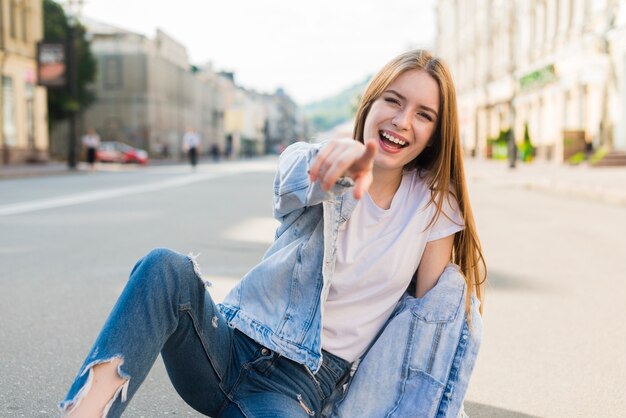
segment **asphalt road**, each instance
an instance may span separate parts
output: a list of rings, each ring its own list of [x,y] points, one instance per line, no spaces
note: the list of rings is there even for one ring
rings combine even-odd
[[[154,247],[169,247],[184,253],[200,253],[199,261],[204,274],[215,283],[212,291],[217,300],[261,257],[272,237],[275,223],[271,218],[271,200],[274,159],[203,165],[194,173],[187,165],[115,171],[113,165],[103,172],[43,178],[0,181],[0,404],[0,417],[34,417],[57,416],[56,403],[62,398],[137,259]],[[626,239],[626,209],[585,200],[553,196],[482,178],[470,186],[476,217],[490,267],[489,284],[485,308],[483,345],[467,397],[466,410],[471,417],[624,417],[626,394],[622,386],[626,373]],[[127,410],[127,417],[200,416],[178,399],[159,360]]]

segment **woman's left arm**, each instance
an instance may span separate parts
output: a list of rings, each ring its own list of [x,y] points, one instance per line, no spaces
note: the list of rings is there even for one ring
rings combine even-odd
[[[454,233],[452,235],[428,242],[425,247],[420,263],[417,270],[416,297],[423,297],[428,291],[434,287],[446,266],[451,261],[454,238]]]

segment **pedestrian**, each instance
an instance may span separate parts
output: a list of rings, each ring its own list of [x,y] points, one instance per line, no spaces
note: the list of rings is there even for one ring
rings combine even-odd
[[[187,153],[191,166],[195,168],[197,164],[198,157],[200,145],[200,138],[196,131],[192,128],[188,128],[183,136],[182,140],[183,152]]]
[[[169,157],[169,147],[167,143],[164,143],[161,149],[161,157],[164,158],[164,159]]]
[[[227,134],[226,137],[226,143],[224,155],[226,159],[232,159],[233,157],[233,135],[231,134]]]
[[[507,156],[509,163],[509,168],[515,168],[516,164],[517,156],[517,145],[515,139],[514,129],[510,127],[506,134],[507,142]]]
[[[483,297],[485,265],[470,205],[464,176],[454,86],[445,64],[424,50],[405,52],[388,63],[370,82],[357,109],[354,138],[336,139],[320,144],[294,143],[281,154],[274,184],[274,216],[280,221],[275,241],[257,266],[253,267],[218,306],[207,291],[195,258],[164,249],[153,250],[137,263],[125,288],[60,408],[71,416],[120,416],[160,353],[176,391],[192,408],[212,417],[358,417],[459,416],[481,337],[480,301]]]
[[[97,150],[100,145],[100,137],[97,133],[94,128],[89,128],[86,133],[86,134],[82,136],[82,144],[86,151],[86,155],[87,161],[91,170],[95,170],[95,164],[97,157]]]
[[[216,143],[212,143],[210,149],[210,153],[214,162],[218,162],[220,157],[220,151],[219,147]]]

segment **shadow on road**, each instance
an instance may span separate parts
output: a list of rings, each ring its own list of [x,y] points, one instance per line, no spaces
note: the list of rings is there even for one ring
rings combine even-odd
[[[525,277],[498,270],[488,269],[487,286],[487,290],[492,289],[502,291],[531,291],[533,292],[546,290],[545,288],[541,289],[539,285]]]
[[[469,401],[465,401],[464,404],[466,414],[471,418],[540,418],[540,417],[519,412],[509,410],[492,406]]]

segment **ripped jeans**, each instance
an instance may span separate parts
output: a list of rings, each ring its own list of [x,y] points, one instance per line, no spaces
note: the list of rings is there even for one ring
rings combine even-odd
[[[193,408],[206,415],[214,417],[306,417],[318,415],[322,405],[349,370],[351,364],[325,351],[323,365],[315,376],[304,366],[287,359],[255,342],[239,331],[229,327],[208,293],[193,260],[186,256],[164,249],[155,249],[137,263],[131,273],[130,278],[79,372],[65,400],[58,405],[62,411],[71,411],[89,390],[94,366],[117,358],[121,360],[118,372],[126,381],[106,407],[103,416],[119,417],[147,375],[160,352],[169,377],[178,394]]]

